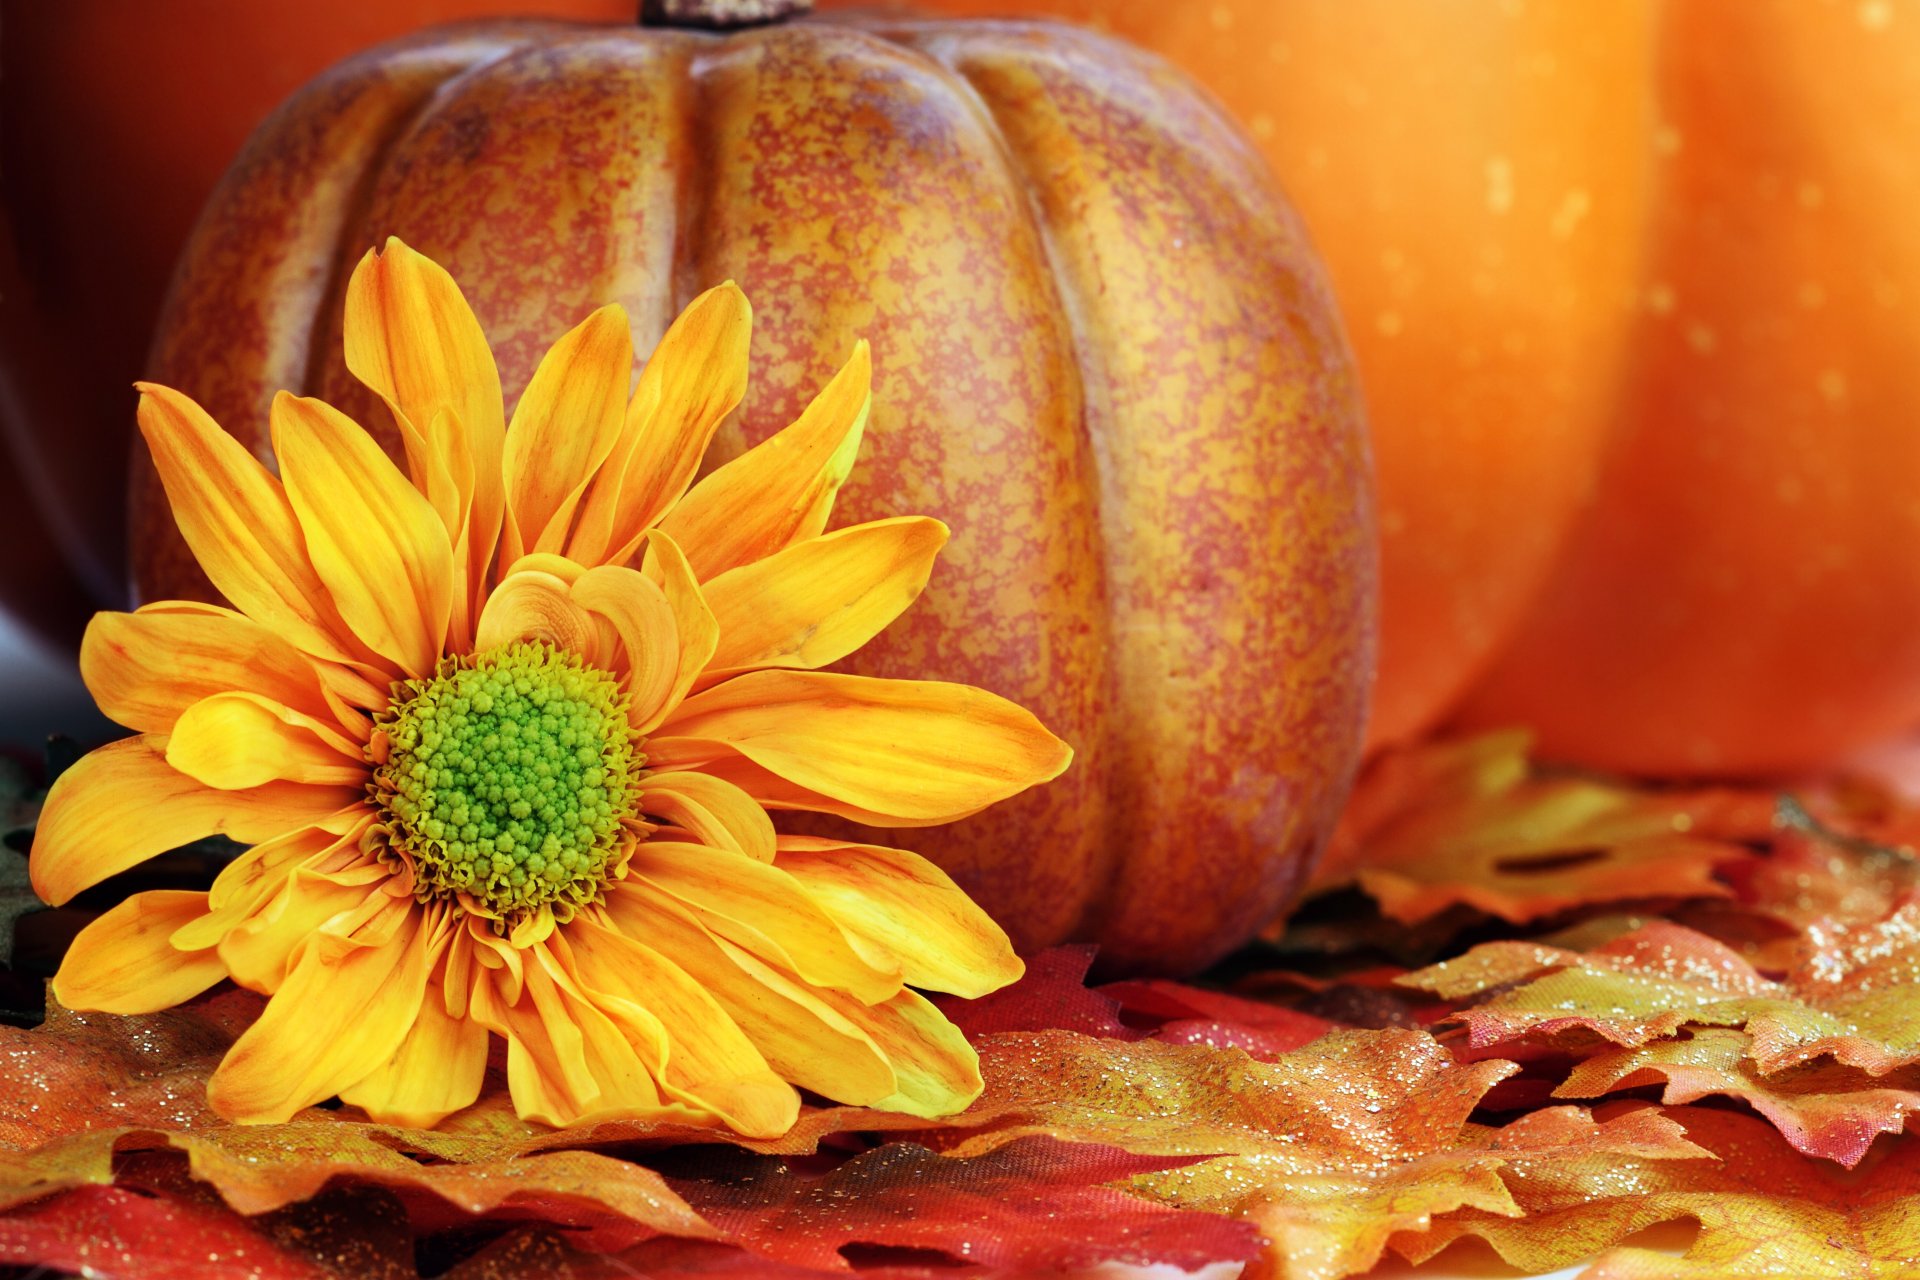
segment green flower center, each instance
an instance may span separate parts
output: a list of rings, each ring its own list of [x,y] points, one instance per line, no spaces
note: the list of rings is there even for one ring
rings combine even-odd
[[[387,759],[374,769],[373,796],[388,818],[388,839],[413,858],[416,895],[423,899],[461,896],[508,923],[550,904],[563,920],[600,895],[609,867],[625,846],[622,823],[637,812],[639,763],[624,696],[612,676],[551,645],[521,642],[472,657],[444,659],[432,679],[407,681],[375,723],[386,735]]]

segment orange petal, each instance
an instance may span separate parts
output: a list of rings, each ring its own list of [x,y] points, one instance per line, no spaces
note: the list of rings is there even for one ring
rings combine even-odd
[[[381,911],[394,900],[379,889],[389,874],[382,868],[362,863],[337,871],[324,871],[312,866],[294,866],[280,879],[276,890],[256,894],[239,920],[224,932],[217,945],[223,962],[237,984],[269,995],[280,990],[304,947],[322,932],[335,936],[348,933],[371,913]]]
[[[861,341],[847,364],[794,423],[706,477],[660,521],[660,527],[684,548],[702,583],[729,569],[758,560],[823,531],[838,489],[851,472],[870,409],[871,360],[866,342]]]
[[[702,683],[755,668],[819,668],[853,653],[897,618],[920,594],[949,532],[942,522],[924,517],[899,517],[846,528],[792,546],[714,577],[701,588],[718,624],[720,641]]]
[[[327,586],[343,619],[368,647],[416,678],[431,672],[445,647],[453,594],[453,551],[445,526],[427,499],[410,484],[362,428],[327,404],[280,393],[272,403],[271,428],[286,493],[299,519],[313,566]]]
[[[914,991],[904,990],[884,1004],[868,1007],[839,991],[819,991],[818,998],[869,1036],[890,1063],[897,1078],[897,1092],[871,1105],[879,1109],[926,1117],[954,1115],[970,1105],[984,1089],[977,1054],[961,1032],[935,1006]]]
[[[905,981],[912,986],[975,999],[1017,980],[1025,970],[1003,930],[940,869],[921,856],[907,851],[801,836],[782,836],[774,865],[789,874],[816,905],[826,912],[874,963],[898,963]]]
[[[619,305],[601,307],[562,338],[546,353],[517,405],[505,442],[504,471],[508,512],[504,557],[510,561],[526,551],[562,551],[582,493],[615,445],[620,432],[634,357],[627,315]]]
[[[53,996],[67,1008],[126,1014],[151,1013],[189,1000],[227,976],[225,966],[211,949],[185,953],[168,941],[176,930],[207,913],[207,893],[187,891],[151,891],[131,896],[82,929],[71,944],[53,981]]]
[[[702,670],[708,666],[718,643],[718,626],[701,593],[692,567],[678,543],[669,535],[656,529],[647,536],[647,562],[658,580],[673,611],[679,640],[678,673],[665,700],[648,715],[637,704],[633,711],[636,728],[643,733],[653,732],[681,703]]]
[[[279,481],[188,397],[156,384],[140,383],[138,419],[182,534],[211,581],[238,609],[305,652],[345,662],[362,656],[347,643],[347,630],[309,557],[299,523]]]
[[[57,905],[94,884],[162,852],[214,834],[225,834],[244,843],[257,843],[325,819],[363,802],[364,787],[324,787],[275,783],[242,792],[210,789],[167,764],[164,738],[136,737],[107,745],[88,754],[59,776],[49,791],[36,829],[30,864],[33,887],[42,898]]]
[[[882,1002],[901,990],[899,967],[875,968],[857,953],[830,916],[812,901],[798,883],[777,868],[728,851],[698,845],[651,841],[638,844],[629,863],[628,877],[642,877],[690,907],[710,932],[794,973],[810,985],[844,989],[867,1005]]]
[[[319,939],[302,950],[291,972],[254,1023],[236,1041],[210,1079],[206,1096],[219,1115],[236,1123],[284,1123],[301,1109],[340,1093],[393,1060],[419,1015],[427,980],[446,938],[446,928],[410,901],[389,901],[386,911],[399,919],[375,922],[368,931],[385,936],[372,946],[332,946]]]
[[[656,718],[680,683],[681,645],[674,611],[663,589],[634,569],[605,565],[586,570],[572,585],[571,602],[605,623],[611,645],[603,645],[599,657],[605,666],[622,673],[630,696],[629,717],[638,726],[647,718]]]
[[[490,594],[475,627],[474,652],[483,653],[520,640],[543,641],[593,660],[598,649],[597,630],[593,618],[571,600],[569,583],[556,576],[536,570],[524,570],[508,576]]]
[[[472,1104],[478,1097],[484,1080],[490,1037],[486,1027],[471,1019],[448,1014],[440,977],[430,979],[415,1020],[391,1061],[340,1092],[343,1102],[362,1108],[375,1122],[429,1129],[447,1116]]]
[[[659,1082],[665,1094],[688,1105],[714,1113],[738,1133],[769,1138],[785,1133],[797,1116],[799,1098],[793,1089],[772,1072],[763,1056],[697,979],[658,951],[616,930],[582,916],[569,926],[568,938],[580,981],[597,1006],[619,1021],[642,1009],[664,1030],[667,1052]]]
[[[607,914],[625,936],[648,939],[656,950],[673,957],[728,1014],[782,1079],[851,1105],[868,1105],[897,1091],[897,1078],[883,1055],[864,1033],[806,991],[803,985],[712,936],[678,900],[646,882],[627,880],[608,893]]]
[[[253,693],[230,692],[204,698],[182,713],[167,741],[166,760],[174,768],[208,786],[224,790],[243,790],[278,781],[314,785],[365,785],[370,769],[358,745],[320,721]]]
[[[395,238],[389,238],[383,253],[369,252],[356,267],[347,289],[344,328],[347,368],[392,407],[408,434],[407,423],[431,426],[421,445],[435,457],[414,462],[415,483],[427,491],[436,465],[466,492],[457,506],[464,514],[464,535],[454,531],[453,543],[465,552],[466,580],[475,591],[485,582],[502,521],[503,497],[500,482],[505,428],[499,373],[481,327],[448,272]]]
[[[312,661],[267,628],[231,610],[161,601],[131,613],[101,612],[91,620],[81,646],[79,670],[104,714],[139,733],[167,733],[187,707],[206,697],[235,690],[257,693],[318,719],[332,714]]]
[[[626,416],[619,443],[584,504],[569,552],[586,563],[624,563],[635,553],[645,532],[686,492],[719,424],[745,395],[752,311],[743,293],[730,281],[699,296],[675,320],[648,361]]]
[[[725,781],[699,772],[690,771],[648,775],[643,784],[641,811],[669,826],[685,829],[702,843],[727,849],[762,862],[774,861],[776,834],[768,813],[741,789]]]
[[[650,762],[665,768],[675,764],[676,737],[721,743],[757,765],[818,795],[910,824],[940,823],[967,815],[1058,775],[1071,760],[1071,750],[1028,712],[1004,698],[964,685],[774,670],[743,674],[685,700],[646,747]]]
[[[544,945],[526,952],[522,998],[510,1005],[499,998],[491,982],[476,986],[472,1014],[508,1040],[508,1085],[518,1115],[541,1123],[563,1126],[612,1115],[698,1123],[702,1116],[663,1101],[642,1055],[660,1061],[668,1051],[663,1030],[643,1013],[618,1025],[586,998]]]

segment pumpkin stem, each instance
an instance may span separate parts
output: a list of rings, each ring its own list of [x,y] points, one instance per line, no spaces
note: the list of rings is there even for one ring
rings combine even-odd
[[[813,0],[641,0],[640,23],[645,26],[655,26],[728,30],[773,23],[804,15],[812,10]]]

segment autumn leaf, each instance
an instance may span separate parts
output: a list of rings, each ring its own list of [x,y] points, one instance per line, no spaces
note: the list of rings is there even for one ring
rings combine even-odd
[[[1396,1235],[1392,1247],[1413,1262],[1423,1261],[1464,1236],[1482,1237],[1510,1264],[1529,1274],[1550,1271],[1599,1256],[1582,1280],[1740,1280],[1744,1278],[1910,1276],[1920,1272],[1920,1143],[1898,1142],[1873,1151],[1854,1171],[1800,1158],[1771,1125],[1751,1115],[1715,1109],[1676,1106],[1663,1113],[1683,1127],[1688,1140],[1719,1158],[1715,1160],[1650,1159],[1638,1153],[1570,1153],[1567,1158],[1514,1163],[1500,1172],[1522,1216],[1504,1217],[1468,1209],[1423,1231]],[[1699,1234],[1682,1258],[1639,1247],[1615,1247],[1634,1234],[1660,1224],[1685,1220],[1699,1223]]]
[[[1236,1155],[1174,1171],[1134,1178],[1133,1187],[1180,1207],[1235,1212],[1258,1226],[1271,1243],[1261,1262],[1247,1273],[1248,1280],[1332,1280],[1371,1268],[1395,1233],[1422,1230],[1441,1217],[1467,1209],[1491,1216],[1518,1216],[1522,1211],[1509,1194],[1500,1172],[1514,1164],[1628,1154],[1647,1160],[1695,1159],[1704,1154],[1685,1140],[1678,1127],[1645,1110],[1602,1125],[1582,1109],[1562,1107],[1532,1113],[1499,1130],[1463,1124],[1450,1144],[1379,1151],[1371,1162],[1351,1158],[1327,1162],[1323,1153],[1288,1149],[1279,1142],[1263,1153]]]
[[[1673,1035],[1684,1026],[1744,1027],[1751,1038],[1751,1058],[1767,1074],[1824,1056],[1878,1076],[1920,1061],[1920,902],[1911,902],[1878,922],[1811,929],[1799,964],[1781,982],[1768,979],[1731,948],[1700,933],[1660,921],[1582,953],[1530,942],[1494,942],[1405,977],[1403,983],[1456,1001],[1483,995],[1483,1001],[1450,1016],[1479,1048],[1526,1036],[1573,1035],[1632,1047]]]
[[[1578,1064],[1554,1093],[1561,1098],[1592,1098],[1616,1091],[1657,1084],[1664,1086],[1662,1102],[1683,1105],[1712,1095],[1741,1099],[1774,1124],[1795,1150],[1852,1167],[1863,1158],[1879,1134],[1903,1132],[1908,1117],[1920,1111],[1920,1073],[1908,1072],[1877,1078],[1855,1068],[1825,1061],[1804,1062],[1771,1074],[1762,1073],[1749,1057],[1749,1038],[1738,1030],[1700,1027],[1685,1038],[1603,1052]]]
[[[1385,916],[1403,924],[1419,923],[1462,905],[1518,925],[1596,904],[1655,899],[1729,896],[1730,891],[1715,872],[1753,859],[1748,843],[1772,834],[1773,798],[1762,793],[1727,790],[1668,792],[1575,778],[1542,777],[1528,765],[1525,735],[1506,733],[1414,747],[1376,764],[1350,807],[1332,858],[1315,882],[1323,890],[1351,880],[1376,900]]]
[[[1241,1049],[1258,1059],[1270,1061],[1337,1028],[1334,1021],[1295,1009],[1165,980],[1143,979],[1106,984],[1098,993],[1118,1003],[1122,1018],[1130,1022],[1153,1022],[1151,1037],[1165,1042]]]
[[[1027,1137],[970,1158],[941,1155],[914,1143],[893,1142],[859,1155],[824,1174],[808,1174],[788,1162],[735,1155],[715,1164],[710,1154],[698,1178],[674,1178],[674,1186],[732,1241],[774,1261],[824,1269],[845,1269],[844,1249],[855,1244],[932,1251],[955,1261],[1033,1271],[1078,1269],[1104,1263],[1169,1265],[1191,1271],[1213,1263],[1245,1261],[1259,1253],[1258,1233],[1244,1222],[1206,1213],[1184,1213],[1105,1185],[1185,1160],[1129,1154],[1112,1147]]]

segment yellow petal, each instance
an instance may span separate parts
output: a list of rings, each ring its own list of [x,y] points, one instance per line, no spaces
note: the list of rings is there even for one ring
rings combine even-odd
[[[257,843],[322,820],[361,803],[364,787],[324,787],[276,783],[245,791],[221,791],[207,787],[167,764],[163,738],[137,737],[113,743],[88,754],[59,776],[48,793],[36,829],[30,864],[33,887],[41,897],[57,906],[90,886],[162,852],[214,834],[225,834],[244,843]]]
[[[699,982],[656,949],[583,916],[569,926],[568,936],[580,981],[596,1005],[620,1022],[642,1009],[664,1030],[667,1052],[659,1082],[664,1093],[688,1105],[713,1112],[738,1133],[769,1138],[786,1132],[797,1116],[799,1098],[793,1089],[772,1072],[763,1056]]]
[[[270,994],[280,990],[303,948],[321,931],[336,935],[351,931],[354,924],[393,901],[378,888],[386,875],[383,869],[358,866],[330,873],[311,866],[296,866],[280,879],[276,890],[255,895],[244,915],[221,936],[217,945],[222,960],[234,980],[245,988]]]
[[[964,816],[1058,775],[1071,760],[1071,750],[1026,710],[1003,698],[969,686],[926,681],[886,680],[835,674],[773,670],[741,675],[685,700],[646,747],[650,761],[665,769],[677,763],[674,738],[720,742],[756,765],[819,795],[910,824],[938,823]]]
[[[175,948],[169,940],[176,930],[207,913],[207,893],[186,891],[151,891],[131,896],[85,927],[73,940],[53,981],[53,995],[66,1008],[130,1014],[155,1012],[192,998],[227,976],[225,966],[211,949],[188,952]]]
[[[607,668],[621,672],[630,697],[628,714],[638,727],[647,718],[656,718],[679,684],[681,647],[674,611],[663,589],[635,570],[621,566],[601,565],[586,571],[571,585],[571,602],[605,624],[599,657]]]
[[[970,1105],[984,1091],[977,1055],[962,1033],[937,1008],[917,993],[906,989],[882,1005],[867,1007],[840,991],[819,991],[818,997],[870,1037],[892,1066],[898,1082],[897,1092],[872,1104],[879,1109],[926,1117],[954,1115]]]
[[[844,989],[867,1005],[882,1002],[898,992],[902,982],[897,965],[878,969],[859,956],[830,916],[812,901],[796,881],[775,867],[732,852],[698,845],[649,840],[635,847],[627,876],[644,878],[692,909],[708,931],[792,972],[811,985]]]
[[[344,620],[367,646],[416,678],[431,672],[444,649],[452,605],[453,553],[446,529],[426,498],[408,483],[363,428],[322,402],[281,393],[272,401],[271,426],[285,491],[300,521],[310,558]]]
[[[233,611],[209,606],[179,608],[165,601],[130,613],[101,612],[91,620],[81,646],[79,670],[104,714],[139,733],[166,733],[191,704],[219,692],[244,691],[260,694],[318,719],[332,714],[311,660],[265,627]]]
[[[681,546],[669,535],[656,529],[647,536],[647,557],[672,609],[679,638],[678,673],[666,698],[647,715],[636,705],[633,718],[638,731],[650,734],[682,703],[702,670],[708,666],[718,643],[718,626],[700,591],[695,574]]]
[[[234,692],[205,697],[182,713],[167,741],[166,761],[178,771],[210,787],[231,791],[257,787],[273,782],[350,786],[365,783],[370,771],[358,745],[321,722],[255,694]]]
[[[719,574],[701,588],[718,624],[720,643],[703,678],[704,684],[744,670],[775,667],[812,669],[827,665],[857,650],[897,618],[920,594],[949,532],[942,522],[922,517],[900,517],[846,528],[794,545],[758,561]]]
[[[180,531],[213,584],[242,612],[307,653],[347,662],[361,657],[347,641],[347,630],[308,555],[299,523],[279,481],[188,397],[156,384],[140,383],[139,421]]]
[[[340,1093],[344,1102],[364,1109],[375,1122],[428,1129],[447,1116],[472,1104],[478,1097],[484,1080],[490,1036],[484,1025],[465,1017],[454,1017],[448,1014],[441,981],[438,977],[430,979],[415,1020],[392,1059]]]
[[[475,627],[474,651],[481,654],[519,640],[544,641],[593,661],[597,651],[597,630],[592,617],[572,601],[567,581],[539,570],[522,570],[509,576],[490,594]]]
[[[727,570],[768,556],[794,543],[817,536],[825,527],[835,494],[852,469],[870,408],[871,359],[864,340],[846,365],[794,423],[705,478],[661,520],[660,527],[684,548],[702,583]]]
[[[774,861],[776,833],[768,813],[740,788],[710,775],[691,771],[649,775],[642,784],[641,812],[669,826],[685,830],[700,843],[727,849],[762,862]]]
[[[607,913],[625,936],[648,939],[655,949],[671,957],[715,999],[781,1077],[801,1087],[851,1105],[868,1105],[897,1091],[896,1074],[868,1036],[807,992],[803,985],[712,936],[676,898],[644,882],[630,880],[615,886],[608,896]]]
[[[746,391],[751,309],[743,293],[730,281],[697,297],[671,325],[645,367],[622,428],[620,441],[583,507],[570,552],[586,563],[623,563],[635,553],[645,532],[686,492],[720,422],[737,406]]]
[[[521,999],[508,1005],[488,982],[479,983],[474,993],[473,1015],[507,1039],[508,1086],[518,1115],[541,1123],[563,1126],[615,1114],[635,1118],[701,1120],[697,1114],[663,1102],[642,1054],[658,1059],[666,1053],[664,1032],[643,1017],[618,1026],[582,995],[545,946],[527,951]]]
[[[628,319],[620,305],[602,307],[558,341],[544,357],[517,405],[505,442],[504,471],[508,508],[505,554],[508,561],[527,551],[562,552],[581,494],[614,447],[620,432],[633,358]]]
[[[906,851],[803,836],[782,836],[774,865],[789,874],[808,896],[876,963],[884,956],[901,967],[904,980],[912,986],[975,999],[1017,980],[1025,970],[1003,930],[940,869],[921,856]]]
[[[500,482],[505,429],[499,373],[481,327],[448,272],[395,238],[388,238],[384,253],[369,252],[357,266],[348,285],[344,325],[345,357],[349,371],[392,406],[406,436],[409,423],[431,426],[422,446],[434,456],[414,462],[415,484],[428,491],[435,465],[444,470],[465,493],[457,506],[464,514],[465,535],[455,532],[452,541],[464,553],[466,582],[476,591],[485,583],[502,521],[503,497]]]
[[[220,1116],[238,1123],[282,1123],[306,1107],[340,1093],[391,1061],[419,1015],[427,980],[447,933],[413,903],[390,900],[385,912],[399,918],[370,925],[370,932],[386,931],[383,941],[364,946],[307,945],[257,1020],[237,1040],[208,1082],[208,1102]]]

